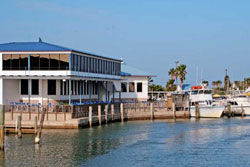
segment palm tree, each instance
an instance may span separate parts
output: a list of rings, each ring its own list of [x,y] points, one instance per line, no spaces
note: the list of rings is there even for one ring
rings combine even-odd
[[[182,64],[181,65],[177,67],[176,72],[177,72],[177,76],[180,78],[181,84],[181,89],[183,87],[183,83],[186,78],[185,78],[187,73],[186,69],[186,65]]]
[[[172,81],[173,80],[177,77],[176,74],[176,69],[172,68],[171,68],[168,73],[171,77]]]
[[[217,88],[221,88],[222,82],[223,81],[220,80],[216,81]]]
[[[212,83],[213,89],[215,89],[216,83],[216,81],[213,81]]]

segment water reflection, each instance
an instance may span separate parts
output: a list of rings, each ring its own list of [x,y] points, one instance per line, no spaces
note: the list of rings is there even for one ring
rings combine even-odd
[[[15,135],[10,135],[6,136],[6,146],[5,153],[0,151],[0,166],[105,166],[153,166],[156,164],[159,166],[185,166],[194,165],[219,166],[228,164],[228,160],[233,165],[239,165],[248,164],[250,145],[250,119],[213,119],[187,120],[178,120],[159,121],[141,121],[118,123],[76,130],[43,130],[41,144],[36,146],[34,143],[34,135],[24,135],[22,139],[18,139]]]

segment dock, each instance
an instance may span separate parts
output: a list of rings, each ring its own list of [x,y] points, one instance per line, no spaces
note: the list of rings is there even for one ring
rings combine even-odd
[[[120,121],[134,120],[157,119],[165,119],[188,118],[190,116],[188,111],[177,111],[174,109],[168,109],[166,102],[158,103],[140,102],[136,103],[124,103],[102,104],[97,104],[62,106],[4,106],[5,114],[5,127],[7,133],[16,133],[17,121],[19,115],[21,118],[22,133],[35,133],[34,128],[40,125],[41,115],[44,110],[45,114],[43,125],[43,129],[73,129],[85,127],[90,127],[96,125],[100,125]]]

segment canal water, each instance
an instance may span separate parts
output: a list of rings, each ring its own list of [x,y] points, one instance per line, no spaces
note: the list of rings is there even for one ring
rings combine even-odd
[[[179,120],[149,121],[133,121],[122,123],[117,123],[76,130],[44,130],[42,134],[42,140],[40,146],[33,144],[34,140],[34,135],[24,135],[22,139],[18,139],[15,135],[8,135],[6,138],[6,149],[4,154],[0,152],[0,166],[82,166],[116,166],[123,167],[133,166],[137,167],[144,166],[213,166],[250,166],[250,118],[236,118],[230,119],[224,118],[222,119]]]

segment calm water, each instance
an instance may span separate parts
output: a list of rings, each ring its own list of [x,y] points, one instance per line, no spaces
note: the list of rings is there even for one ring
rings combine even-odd
[[[0,153],[0,166],[96,166],[190,166],[250,166],[250,119],[233,118],[235,119],[202,119],[198,121],[192,120],[166,121],[141,121],[120,123],[116,123],[88,129],[72,130],[44,130],[42,134],[42,141],[40,146],[33,145],[34,135],[25,135],[22,139],[18,139],[15,135],[10,135],[6,137],[6,147],[5,154]]]

